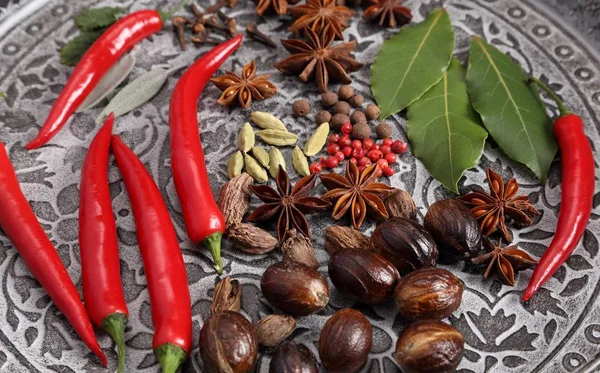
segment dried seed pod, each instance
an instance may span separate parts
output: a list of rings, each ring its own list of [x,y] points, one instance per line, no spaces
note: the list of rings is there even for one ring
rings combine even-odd
[[[261,279],[261,289],[265,297],[272,305],[285,312],[297,316],[302,316],[317,312],[324,308],[327,304],[329,300],[329,289],[327,283],[319,273],[319,272],[303,264],[290,261],[283,261],[274,264],[267,268]]]
[[[318,269],[319,263],[316,257],[315,250],[311,243],[310,239],[301,234],[299,235],[295,229],[293,229],[287,232],[287,237],[281,246],[284,257],[284,259],[300,263],[314,269]]]
[[[325,242],[324,244],[327,251],[332,254],[340,250],[352,249],[355,250],[369,250],[369,237],[363,234],[359,231],[351,227],[335,226],[330,226],[325,229]]]
[[[238,223],[229,227],[227,239],[236,247],[248,254],[264,254],[269,252],[276,248],[278,243],[278,240],[266,231],[251,224],[243,223]]]
[[[370,245],[373,250],[383,256],[394,264],[400,273],[402,275],[423,267],[435,266],[438,256],[438,252],[435,242],[429,233],[419,224],[411,220],[403,218],[392,218],[380,223],[370,238]]]
[[[367,318],[360,312],[356,310],[347,308],[337,312],[326,322],[321,333],[319,343],[319,352],[321,361],[327,372],[334,373],[350,373],[357,372],[366,364],[372,345],[372,327]]]
[[[396,347],[395,357],[403,372],[408,373],[439,373],[454,372],[462,359],[464,348],[464,337],[460,332],[451,326],[440,321],[430,320],[423,320],[411,324],[400,333]]]
[[[228,276],[217,283],[215,287],[211,308],[211,314],[215,314],[226,311],[230,311],[239,312],[241,308],[241,297],[242,293],[239,281],[233,280]]]
[[[430,206],[424,220],[425,227],[430,232],[437,244],[441,260],[445,262],[450,263],[460,260],[469,260],[477,255],[482,250],[483,239],[479,224],[470,211],[464,204],[459,201],[451,199],[437,201]]]
[[[319,373],[319,370],[316,357],[314,355],[306,346],[302,344],[298,345],[294,343],[286,341],[277,347],[270,363],[269,369],[269,373]]]
[[[222,186],[219,195],[219,208],[222,213],[227,229],[233,225],[242,222],[244,216],[248,210],[251,196],[249,187],[253,182],[253,178],[246,173],[242,173],[229,181]]]
[[[199,340],[199,345],[200,355],[208,371],[212,373],[245,373],[251,371],[257,359],[258,345],[252,324],[243,316],[239,312],[225,311],[225,312],[214,314],[205,322],[201,330]]]
[[[296,327],[296,321],[294,317],[286,315],[269,315],[257,322],[255,329],[255,333],[259,345],[270,347],[276,346],[292,334]]]
[[[399,217],[414,220],[416,221],[417,217],[417,207],[414,200],[409,193],[403,190],[397,189],[396,191],[384,200],[385,207],[390,217]]]
[[[356,299],[361,303],[372,304],[377,304],[382,303],[389,299],[393,293],[400,276],[393,264],[381,256],[371,252],[366,251],[348,250],[341,250],[333,254],[328,265],[330,279],[334,285],[339,291]]]
[[[409,320],[432,319],[442,319],[447,317],[459,307],[462,301],[463,287],[462,282],[450,272],[444,269],[438,268],[424,268],[411,273],[401,279],[400,280],[394,292],[394,297],[398,308],[401,315]]]

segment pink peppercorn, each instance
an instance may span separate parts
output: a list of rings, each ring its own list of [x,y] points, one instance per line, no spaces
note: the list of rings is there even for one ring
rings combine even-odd
[[[335,159],[336,158],[340,162],[344,161],[345,157],[344,153],[340,151],[339,151],[334,154]]]
[[[352,125],[349,123],[346,123],[342,124],[340,131],[344,134],[350,134],[352,130]]]
[[[392,176],[395,174],[395,170],[393,168],[389,167],[388,167],[384,169],[383,172],[387,177],[391,177]]]
[[[380,147],[380,151],[385,155],[391,152],[391,149],[389,145],[383,145]]]
[[[386,154],[384,159],[389,163],[387,164],[392,164],[396,163],[397,159],[397,158],[396,154],[392,153],[387,153],[389,154]]]
[[[322,167],[320,163],[316,162],[314,163],[312,163],[309,167],[310,173],[312,174],[316,173],[320,173],[322,171]]]
[[[332,169],[336,168],[339,164],[339,160],[334,156],[329,156],[326,161],[326,165],[328,169]]]
[[[333,133],[329,135],[328,139],[328,143],[337,143],[339,140],[340,136],[338,134],[334,133]]]
[[[351,147],[347,146],[342,149],[342,153],[344,154],[345,158],[348,158],[352,156],[353,150]]]

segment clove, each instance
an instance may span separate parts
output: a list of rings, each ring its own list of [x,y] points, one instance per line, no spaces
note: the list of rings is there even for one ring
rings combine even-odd
[[[228,36],[232,37],[236,35],[237,33],[237,20],[234,18],[229,17],[220,10],[216,13],[223,22],[225,26],[228,30],[227,32]]]
[[[178,16],[174,17],[173,17],[171,21],[172,23],[178,39],[181,49],[185,51],[187,47],[186,44],[184,32],[185,24],[186,26],[187,21],[184,17]]]
[[[196,24],[194,27],[194,31],[197,35],[191,38],[192,43],[198,48],[204,45],[217,45],[221,43],[221,41],[215,39],[209,38],[209,33],[207,29],[201,24]]]
[[[249,23],[246,27],[246,32],[249,37],[255,40],[263,43],[273,48],[277,48],[277,46],[273,40],[259,30],[256,24],[257,23]]]
[[[211,17],[204,16],[203,18],[203,22],[205,26],[225,33],[228,37],[234,37],[237,32],[234,26],[233,31],[233,33],[230,27],[224,25],[220,25],[217,21],[217,17],[215,16],[209,16]]]

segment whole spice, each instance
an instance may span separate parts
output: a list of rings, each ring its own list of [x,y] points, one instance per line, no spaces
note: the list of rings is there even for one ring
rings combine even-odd
[[[414,200],[409,193],[403,190],[396,189],[396,191],[386,198],[384,202],[386,209],[390,217],[399,217],[416,221],[418,212],[417,207]]]
[[[266,129],[277,130],[286,132],[287,130],[283,122],[271,114],[270,113],[255,111],[250,114],[251,119],[259,128]]]
[[[441,260],[450,263],[459,260],[469,260],[478,254],[482,249],[482,244],[483,240],[480,228],[476,220],[466,207],[459,201],[452,199],[438,201],[430,206],[424,220],[424,224],[426,228],[431,234],[437,244]]]
[[[252,154],[254,157],[264,168],[268,168],[270,163],[270,158],[268,153],[264,148],[255,146],[250,150],[252,150]]]
[[[189,67],[184,73],[173,90],[169,112],[171,163],[175,188],[182,207],[184,219],[188,236],[194,244],[202,243],[208,247],[215,262],[215,266],[218,273],[222,272],[220,249],[221,236],[225,230],[225,221],[214,200],[204,159],[204,154],[200,140],[199,127],[197,112],[198,102],[204,87],[212,75],[227,58],[241,44],[242,36],[238,36],[214,48],[206,53]]]
[[[258,136],[266,143],[270,145],[281,146],[286,146],[296,144],[298,136],[292,133],[285,131],[269,129],[265,129],[257,132]]]
[[[408,320],[435,319],[442,319],[451,315],[461,304],[463,291],[463,286],[460,280],[450,272],[444,269],[438,268],[423,268],[413,272],[400,279],[394,292],[395,301],[401,315]]]
[[[362,140],[370,138],[371,134],[371,129],[369,125],[365,122],[359,122],[352,127],[351,136],[354,139]]]
[[[350,118],[345,114],[334,114],[331,121],[331,126],[334,130],[338,131],[341,129],[342,125],[346,123],[350,123]]]
[[[412,14],[410,8],[401,5],[405,0],[370,0],[370,5],[363,13],[363,17],[368,20],[374,21],[378,21],[379,25],[383,27],[386,23],[388,28],[395,28],[398,26],[402,26],[409,23],[412,19]]]
[[[531,203],[528,197],[523,195],[517,196],[519,187],[514,177],[505,184],[500,176],[489,167],[487,170],[487,179],[490,189],[490,193],[480,192],[472,192],[459,198],[466,206],[470,208],[472,213],[480,222],[481,230],[484,236],[487,237],[499,229],[506,241],[512,242],[512,235],[506,225],[506,216],[510,217],[518,226],[524,227],[533,224],[529,216],[540,215]]]
[[[364,113],[362,111],[356,110],[355,110],[350,117],[350,123],[354,125],[358,124],[359,123],[367,123],[366,117]]]
[[[280,15],[286,14],[288,10],[288,0],[257,0],[256,9],[256,14],[260,16],[264,15],[271,10]]]
[[[242,152],[246,153],[250,151],[255,144],[255,136],[254,131],[249,123],[245,123],[242,127],[238,135],[238,149]]]
[[[328,267],[330,279],[336,288],[341,292],[354,298],[359,302],[369,304],[379,304],[388,300],[392,295],[400,276],[394,265],[380,255],[368,251],[348,250],[341,250],[336,252],[331,256]]]
[[[355,13],[345,6],[337,5],[336,0],[307,0],[305,4],[298,5],[289,9],[290,14],[297,20],[289,27],[289,31],[296,33],[306,30],[310,30],[316,34],[320,35],[331,32],[337,39],[343,39],[342,31],[348,27],[347,22]]]
[[[330,205],[328,201],[315,197],[309,196],[316,183],[316,174],[304,177],[298,181],[293,189],[286,171],[280,166],[276,178],[277,190],[265,185],[255,186],[250,186],[251,191],[265,203],[253,211],[247,221],[255,222],[259,222],[277,219],[277,230],[279,241],[282,242],[287,231],[294,227],[305,236],[310,237],[310,230],[304,214],[308,214],[328,209]]]
[[[316,80],[317,87],[320,92],[326,92],[328,87],[329,79],[342,83],[347,84],[352,81],[347,73],[357,71],[364,65],[353,59],[350,54],[356,46],[356,41],[340,43],[335,46],[331,46],[336,35],[331,31],[324,31],[320,34],[316,33],[308,27],[305,32],[306,34],[307,42],[298,39],[282,40],[283,45],[292,55],[286,59],[275,64],[275,67],[284,74],[300,74],[299,77],[303,82],[307,82],[313,78]],[[332,2],[335,0],[323,0]]]
[[[268,180],[268,176],[266,170],[251,156],[247,154],[244,154],[244,163],[246,171],[256,182],[260,183],[264,183]]]
[[[388,138],[392,136],[392,128],[390,124],[388,123],[380,123],[377,125],[375,130],[378,138],[383,139]]]
[[[269,172],[272,177],[275,178],[280,167],[284,170],[286,170],[286,164],[283,155],[279,149],[275,147],[271,147],[269,151]]]
[[[236,223],[228,228],[228,239],[234,247],[235,247],[246,253],[255,255],[268,253],[275,249],[279,241],[266,231],[251,224],[241,223]]]
[[[403,372],[408,373],[441,373],[454,372],[462,359],[464,346],[464,337],[460,332],[451,326],[440,321],[430,320],[423,320],[411,324],[400,333],[396,347],[395,357]]]
[[[353,107],[358,108],[362,106],[364,102],[364,97],[360,94],[356,94],[350,98],[348,102],[349,102]]]
[[[220,189],[218,206],[223,215],[226,227],[229,228],[233,225],[242,222],[244,216],[249,208],[251,194],[248,186],[252,185],[253,181],[252,177],[246,173],[242,173],[223,185]]]
[[[296,116],[303,117],[307,115],[310,111],[311,108],[309,103],[308,100],[303,99],[301,100],[297,100],[292,103],[292,110],[294,115]]]
[[[354,228],[341,226],[330,226],[325,229],[325,241],[324,245],[327,251],[332,255],[341,250],[360,250],[364,251],[369,250],[369,237],[368,237]]]
[[[319,273],[319,272],[303,264],[291,261],[282,261],[269,266],[264,273],[261,279],[261,289],[265,298],[274,306],[284,312],[297,316],[301,316],[318,312],[326,306],[329,300],[329,289],[327,283]]]
[[[241,76],[229,71],[224,75],[216,78],[212,78],[211,82],[220,89],[223,93],[217,102],[224,106],[231,106],[236,103],[243,108],[249,108],[253,99],[259,101],[272,97],[277,93],[277,87],[269,81],[270,74],[256,76],[256,65],[254,59],[244,66]]]
[[[516,272],[523,270],[529,269],[536,265],[536,261],[525,252],[516,246],[502,247],[502,241],[497,246],[487,239],[485,245],[488,252],[472,259],[473,264],[483,264],[487,265],[484,276],[487,279],[492,272],[496,272],[502,283],[510,286],[514,286],[515,282],[514,276]]]
[[[334,105],[333,110],[336,114],[340,114],[349,115],[351,110],[350,105],[346,102],[343,101],[339,101]]]
[[[246,32],[249,37],[262,43],[267,45],[272,48],[277,48],[277,44],[269,37],[258,29],[256,23],[252,22],[247,24],[246,28]],[[286,0],[277,0],[280,2]]]
[[[281,244],[281,249],[283,253],[284,259],[300,263],[314,269],[319,269],[319,263],[316,257],[315,250],[311,243],[310,239],[302,235],[299,235],[295,229],[291,229],[287,234],[285,241]]]
[[[366,107],[365,112],[366,117],[369,121],[373,120],[378,119],[380,115],[380,111],[379,107],[373,104],[371,104]]]
[[[438,251],[434,240],[424,227],[411,220],[403,218],[392,218],[378,225],[376,229],[371,236],[370,241],[370,245],[372,249],[392,262],[402,275],[406,274],[420,268],[426,267],[435,266],[438,258]]]
[[[294,317],[286,315],[269,315],[258,321],[255,327],[255,334],[259,345],[270,347],[276,346],[292,334],[296,327],[296,321]]]
[[[275,351],[271,360],[269,368],[269,373],[319,373],[319,370],[317,360],[313,353],[303,344],[298,345],[287,341],[280,344]]]
[[[327,372],[336,373],[351,373],[358,372],[366,364],[372,345],[372,327],[367,318],[359,311],[347,308],[339,311],[330,317],[322,329],[319,341],[319,352],[322,363]]]
[[[354,94],[354,89],[349,85],[341,85],[338,91],[338,97],[342,100],[346,101],[350,99]]]
[[[176,16],[171,19],[171,22],[173,26],[175,32],[181,49],[184,51],[188,48],[187,47],[185,39],[185,26],[187,22],[187,21],[184,17],[180,16]]]
[[[331,121],[332,117],[331,113],[328,113],[330,112],[324,110],[324,111],[319,112],[315,118],[315,124],[318,125],[322,124],[323,123],[327,123]]]
[[[216,373],[246,373],[251,371],[257,359],[258,351],[258,345],[253,326],[244,316],[237,312],[225,311],[220,313],[214,314],[206,320],[201,330],[199,340],[199,347],[200,355],[208,371]]]
[[[11,241],[28,268],[72,326],[85,344],[100,360],[103,366],[107,365],[106,356],[97,342],[92,325],[77,289],[73,283],[56,250],[46,235],[21,189],[14,168],[11,163],[4,144],[0,143],[0,185],[2,185],[2,196],[0,200],[0,227],[7,238]]]
[[[545,85],[537,79],[531,79],[545,90],[556,102],[559,108],[560,115],[554,124],[554,131],[561,150],[562,194],[556,233],[550,245],[543,255],[531,278],[523,297],[524,302],[530,299],[540,288],[568,258],[576,247],[586,229],[594,203],[595,182],[594,171],[595,166],[594,155],[588,139],[585,134],[583,121],[579,116],[569,113],[563,102]]]
[[[305,156],[314,156],[320,152],[326,144],[329,133],[330,128],[329,123],[325,122],[320,124],[313,134],[309,137],[305,144],[304,151]]]
[[[321,94],[321,102],[324,108],[329,108],[334,106],[338,101],[338,95],[334,92],[330,91],[326,91]]]
[[[232,277],[227,276],[216,284],[214,291],[213,299],[210,307],[212,315],[226,311],[230,311],[239,312],[241,308],[241,299],[242,291],[239,281],[230,279]]]
[[[156,358],[164,371],[175,372],[179,366],[189,356],[192,346],[191,336],[192,330],[191,303],[186,269],[176,232],[164,201],[156,184],[140,160],[119,137],[112,135],[112,148],[128,192],[137,229],[137,237],[147,281],[152,309],[152,317],[155,328],[152,345]]]

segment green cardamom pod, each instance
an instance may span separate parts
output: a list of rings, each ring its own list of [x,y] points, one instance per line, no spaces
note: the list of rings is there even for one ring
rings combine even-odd
[[[268,179],[268,175],[264,168],[252,157],[247,154],[244,154],[244,159],[246,172],[252,177],[253,177],[255,181],[259,183],[265,183]]]
[[[255,135],[253,129],[249,123],[245,123],[242,127],[238,136],[238,146],[239,150],[245,153],[251,150],[255,143]]]
[[[261,165],[266,168],[269,168],[269,157],[268,153],[264,148],[256,146],[252,148],[252,154]]]
[[[279,167],[280,165],[285,171],[286,169],[286,164],[282,154],[279,149],[275,148],[276,147],[271,147],[269,151],[269,156],[270,160],[269,165],[269,172],[273,178],[276,178]]]
[[[251,113],[250,117],[253,122],[259,127],[263,129],[272,129],[276,130],[287,131],[287,129],[281,120],[269,113],[263,112],[257,112],[259,111]]]
[[[257,132],[260,138],[265,142],[270,145],[281,146],[292,145],[296,143],[298,136],[292,133],[279,130],[267,129],[269,130],[262,130]]]
[[[294,168],[300,176],[305,176],[310,175],[310,172],[307,158],[302,151],[297,145],[292,152],[292,159]]]
[[[237,151],[229,158],[227,166],[227,173],[229,178],[231,179],[241,174],[241,172],[244,166],[244,161],[242,153],[239,151]]]
[[[317,129],[309,138],[305,144],[304,151],[305,156],[313,156],[317,154],[322,150],[326,143],[329,133],[330,127],[328,122],[323,122]]]

